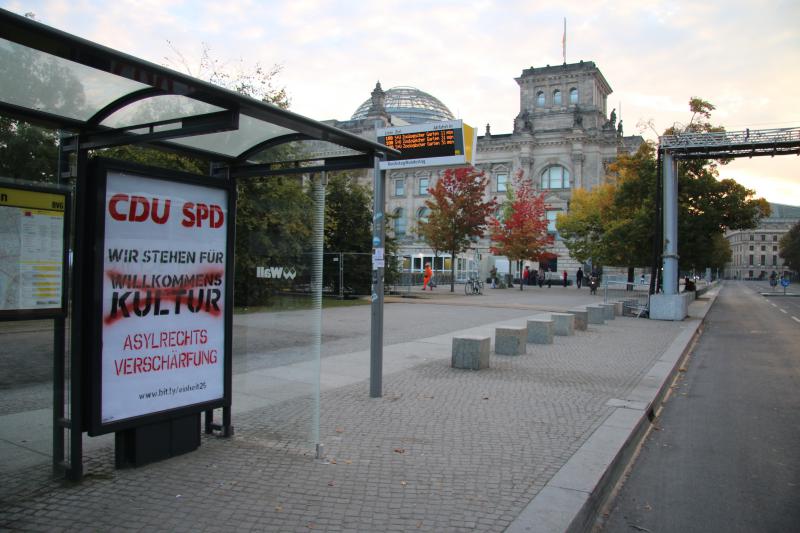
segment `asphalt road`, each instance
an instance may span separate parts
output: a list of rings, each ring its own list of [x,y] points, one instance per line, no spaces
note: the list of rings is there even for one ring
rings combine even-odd
[[[800,531],[800,351],[800,325],[795,305],[800,298],[761,297],[759,287],[753,283],[727,282],[706,320],[705,330],[694,349],[684,372],[656,423],[614,504],[602,531],[607,533],[632,532],[779,532]]]

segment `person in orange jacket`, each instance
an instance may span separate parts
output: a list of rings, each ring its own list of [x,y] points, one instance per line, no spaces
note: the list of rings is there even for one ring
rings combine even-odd
[[[430,263],[426,263],[424,271],[423,288],[422,290],[426,290],[431,280],[433,272],[431,268]],[[432,292],[433,288],[431,285],[430,289]]]

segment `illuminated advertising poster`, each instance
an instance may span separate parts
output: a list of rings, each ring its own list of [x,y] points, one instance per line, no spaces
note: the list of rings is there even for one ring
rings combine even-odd
[[[63,311],[63,277],[66,193],[37,190],[20,186],[0,186],[0,318],[43,318],[61,315]]]
[[[100,424],[109,424],[130,418],[220,399],[224,393],[226,243],[228,220],[228,191],[175,181],[155,179],[109,170],[106,181],[102,273],[102,322]]]

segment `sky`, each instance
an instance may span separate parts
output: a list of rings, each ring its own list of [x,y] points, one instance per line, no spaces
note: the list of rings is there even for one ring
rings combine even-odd
[[[230,69],[281,66],[275,82],[289,93],[292,111],[319,120],[347,120],[380,80],[383,89],[410,85],[436,96],[459,118],[483,132],[488,122],[493,134],[510,133],[519,108],[519,88],[515,81],[525,68],[562,64],[562,40],[566,18],[566,62],[594,61],[613,89],[607,103],[623,122],[625,133],[656,139],[653,129],[636,127],[650,121],[657,132],[689,121],[688,100],[696,95],[716,105],[711,121],[730,130],[800,127],[800,0],[705,0],[605,0],[562,2],[503,0],[406,0],[402,3],[337,0],[117,0],[113,2],[81,0],[0,1],[0,7],[19,14],[34,12],[37,21],[149,61],[197,75],[203,46]],[[721,169],[721,178],[732,178],[771,202],[800,205],[800,156],[739,158]]]

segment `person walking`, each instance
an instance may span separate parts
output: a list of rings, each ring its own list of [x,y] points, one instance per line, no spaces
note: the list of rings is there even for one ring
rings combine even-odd
[[[581,267],[579,267],[576,273],[576,285],[578,289],[580,289],[582,285],[583,277],[583,272]]]
[[[431,268],[430,263],[426,263],[424,268],[423,291],[427,288],[431,280],[433,273]],[[433,288],[431,285],[430,289],[432,292]]]
[[[529,266],[526,265],[523,272],[522,277],[522,285],[529,285],[530,275],[530,271]]]
[[[538,284],[541,289],[545,280],[545,273],[544,269],[540,265],[538,276]]]
[[[566,270],[564,270],[562,275],[563,281],[563,285],[566,289],[568,282],[568,274]]]
[[[550,269],[546,269],[546,271],[545,276],[546,274],[548,288],[551,288],[553,274],[555,273],[554,269],[552,272]]]
[[[493,266],[490,271],[491,288],[496,290],[497,270],[496,266]]]

